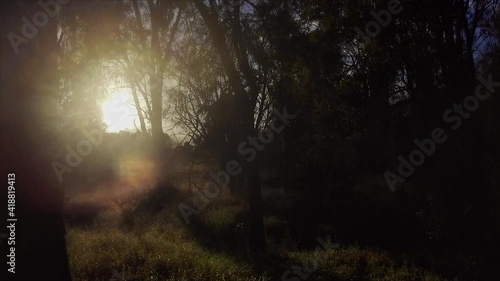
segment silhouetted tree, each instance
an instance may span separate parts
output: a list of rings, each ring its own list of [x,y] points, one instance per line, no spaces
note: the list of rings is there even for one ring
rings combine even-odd
[[[2,38],[1,49],[1,118],[2,144],[1,148],[2,174],[6,181],[8,173],[15,173],[16,205],[14,212],[16,217],[15,274],[10,274],[3,263],[1,280],[70,280],[70,275],[65,244],[65,229],[62,217],[63,190],[52,168],[53,157],[60,144],[56,131],[58,106],[57,99],[60,90],[58,68],[57,64],[59,55],[57,31],[57,18],[50,18],[45,25],[35,29],[23,28],[24,22],[20,19],[24,17],[31,19],[34,13],[40,11],[40,6],[34,1],[10,1],[0,3],[3,22],[1,29]],[[15,33],[19,36],[30,32],[32,36],[25,38],[16,37],[13,45],[6,35]],[[2,188],[2,197],[7,198],[6,194],[7,188]],[[2,241],[2,246],[7,246],[6,241]],[[5,211],[8,207],[2,203]]]

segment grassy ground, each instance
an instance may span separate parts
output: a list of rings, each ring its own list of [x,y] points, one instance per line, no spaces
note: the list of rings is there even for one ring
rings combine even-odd
[[[68,233],[68,248],[72,273],[75,280],[270,280],[282,280],[282,274],[296,266],[304,269],[313,268],[315,260],[318,264],[316,271],[306,275],[303,280],[366,280],[389,281],[412,280],[439,280],[436,276],[419,268],[405,262],[395,261],[385,254],[352,246],[322,251],[317,255],[312,251],[284,251],[279,255],[262,257],[261,261],[248,258],[242,259],[220,252],[215,252],[202,246],[195,240],[190,240],[187,236],[177,235],[173,231],[157,226],[152,226],[140,232],[129,232],[122,229],[105,227],[93,229],[71,228]],[[285,280],[300,280],[302,279],[289,279],[296,275],[290,274]],[[264,261],[269,261],[266,268]]]
[[[177,206],[188,198],[186,177],[178,177],[185,179],[176,181],[175,187],[152,189],[119,206],[114,204],[90,221],[68,224],[67,242],[71,269],[74,280],[253,280],[362,280],[385,281],[418,280],[440,280],[437,276],[413,264],[404,261],[404,258],[391,256],[381,250],[369,249],[351,245],[337,245],[333,248],[314,251],[316,246],[321,244],[316,241],[310,241],[315,247],[297,247],[299,241],[290,235],[286,219],[276,214],[267,215],[265,219],[268,244],[268,253],[257,255],[249,253],[246,241],[246,208],[244,203],[230,196],[225,190],[198,216],[194,216],[191,225],[185,224],[179,214]],[[195,172],[197,181],[203,181],[203,169],[198,167]],[[269,199],[274,200],[277,192],[265,192]],[[304,272],[296,275],[290,272],[298,270]],[[105,200],[113,202],[113,197]]]

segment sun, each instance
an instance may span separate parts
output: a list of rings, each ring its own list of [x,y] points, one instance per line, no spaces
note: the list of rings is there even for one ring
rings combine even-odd
[[[134,122],[137,117],[137,110],[131,103],[132,98],[130,93],[126,91],[121,91],[113,94],[106,100],[103,102],[102,106],[103,120],[107,127],[107,131],[110,132],[131,131],[136,130]]]

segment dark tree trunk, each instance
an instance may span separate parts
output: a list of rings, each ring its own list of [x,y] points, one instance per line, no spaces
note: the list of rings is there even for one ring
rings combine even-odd
[[[1,148],[1,177],[4,182],[2,190],[1,208],[7,212],[7,174],[15,173],[16,206],[13,212],[17,220],[15,224],[15,244],[7,247],[15,246],[15,274],[8,273],[6,265],[7,242],[1,239],[3,265],[0,280],[71,280],[65,242],[65,229],[62,216],[63,198],[62,186],[51,167],[55,151],[63,147],[56,132],[58,87],[57,59],[58,51],[56,18],[49,18],[48,23],[44,26],[25,44],[18,45],[18,54],[5,36],[0,46],[1,93],[0,100]],[[12,32],[22,37],[22,17],[32,18],[32,14],[41,10],[36,1],[4,1],[0,6],[3,22],[0,28],[1,34],[6,35]],[[6,223],[5,212],[2,220]]]
[[[133,70],[129,69],[128,72],[128,77],[135,106],[138,116],[141,128],[141,132],[145,134],[147,133],[147,130],[142,110],[137,92],[137,84],[134,75],[131,71]],[[128,57],[127,59],[127,63],[128,61]]]
[[[239,12],[235,9],[234,16],[232,38],[238,53],[237,58],[233,57],[226,44],[226,35],[214,14],[210,12],[203,2],[199,0],[193,0],[194,4],[201,15],[208,28],[210,36],[217,50],[230,84],[232,90],[235,96],[234,105],[241,111],[236,121],[235,124],[240,124],[233,129],[236,135],[237,143],[245,141],[247,137],[255,135],[254,122],[254,112],[257,95],[256,80],[251,71],[248,62],[248,55],[244,47],[245,43],[241,41],[241,32],[239,24]],[[248,197],[247,201],[249,205],[250,226],[249,245],[251,250],[256,251],[264,251],[266,247],[263,219],[262,207],[262,198],[259,174],[258,160],[255,159],[249,163],[243,164],[244,174],[247,178],[248,186]],[[250,83],[250,89],[247,91],[244,86],[240,73]],[[242,71],[242,74],[237,69],[237,64]],[[244,160],[239,163],[246,162]]]
[[[263,213],[263,205],[261,188],[259,172],[259,168],[258,157],[254,161],[250,162],[247,166],[247,174],[249,186],[248,202],[249,206],[249,228],[250,232],[248,241],[250,250],[257,252],[261,252],[265,251],[266,247],[265,232],[264,228]]]

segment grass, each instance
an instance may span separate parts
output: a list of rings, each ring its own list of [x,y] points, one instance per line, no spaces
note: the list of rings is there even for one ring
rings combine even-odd
[[[72,227],[68,229],[67,242],[71,268],[74,280],[209,280],[280,280],[283,273],[294,266],[305,268],[317,260],[318,267],[307,280],[346,280],[395,281],[410,280],[436,281],[440,279],[431,273],[408,263],[394,260],[382,252],[351,246],[321,251],[316,254],[312,251],[298,251],[291,241],[287,252],[287,245],[280,245],[279,252],[273,251],[261,260],[254,260],[207,248],[178,222],[162,223],[156,218],[154,223],[148,222],[141,227],[137,226],[132,230],[114,226]],[[232,243],[236,237],[243,239],[234,231],[225,231],[238,224],[235,213],[242,212],[234,207],[221,207],[206,210],[205,221],[210,230],[218,230],[209,234],[218,236],[213,239],[218,243]],[[270,217],[265,220],[271,224],[282,224],[276,217]],[[165,214],[156,214],[166,219]],[[169,216],[170,220],[175,220],[175,216]],[[217,248],[217,244],[209,248]]]
[[[128,233],[116,228],[80,229],[75,228],[69,230],[67,239],[70,264],[74,280],[208,280],[271,280],[266,277],[258,275],[247,265],[239,263],[233,258],[220,254],[214,255],[204,249],[196,243],[164,231],[156,227],[153,227],[145,230],[142,234]]]
[[[440,280],[436,275],[403,261],[399,262],[392,259],[386,254],[379,251],[374,251],[353,246],[349,246],[344,248],[319,251],[316,253],[310,251],[304,252],[293,252],[286,255],[293,261],[293,264],[303,268],[314,268],[314,264],[317,263],[317,268],[312,275],[311,280],[359,280],[382,281],[421,281],[438,281]]]
[[[249,230],[246,223],[247,213],[245,203],[230,196],[226,189],[187,227],[179,215],[177,205],[190,197],[185,188],[177,189],[171,186],[165,186],[156,190],[149,190],[141,196],[135,196],[135,200],[127,203],[118,216],[120,221],[116,223],[105,223],[95,219],[93,224],[68,224],[67,243],[71,270],[74,280],[83,281],[91,280],[136,281],[201,280],[205,281],[218,280],[243,280],[254,281],[289,280],[297,281],[304,280],[292,274],[286,279],[282,279],[282,274],[296,266],[306,269],[317,261],[317,269],[307,276],[307,280],[341,281],[354,280],[379,281],[435,281],[440,280],[438,276],[400,258],[391,256],[380,250],[348,245],[315,253],[312,249],[299,249],[297,241],[290,233],[287,220],[277,212],[272,212],[264,218],[268,245],[268,254],[258,255],[249,253],[245,238]],[[175,186],[186,186],[185,182],[178,182]]]

